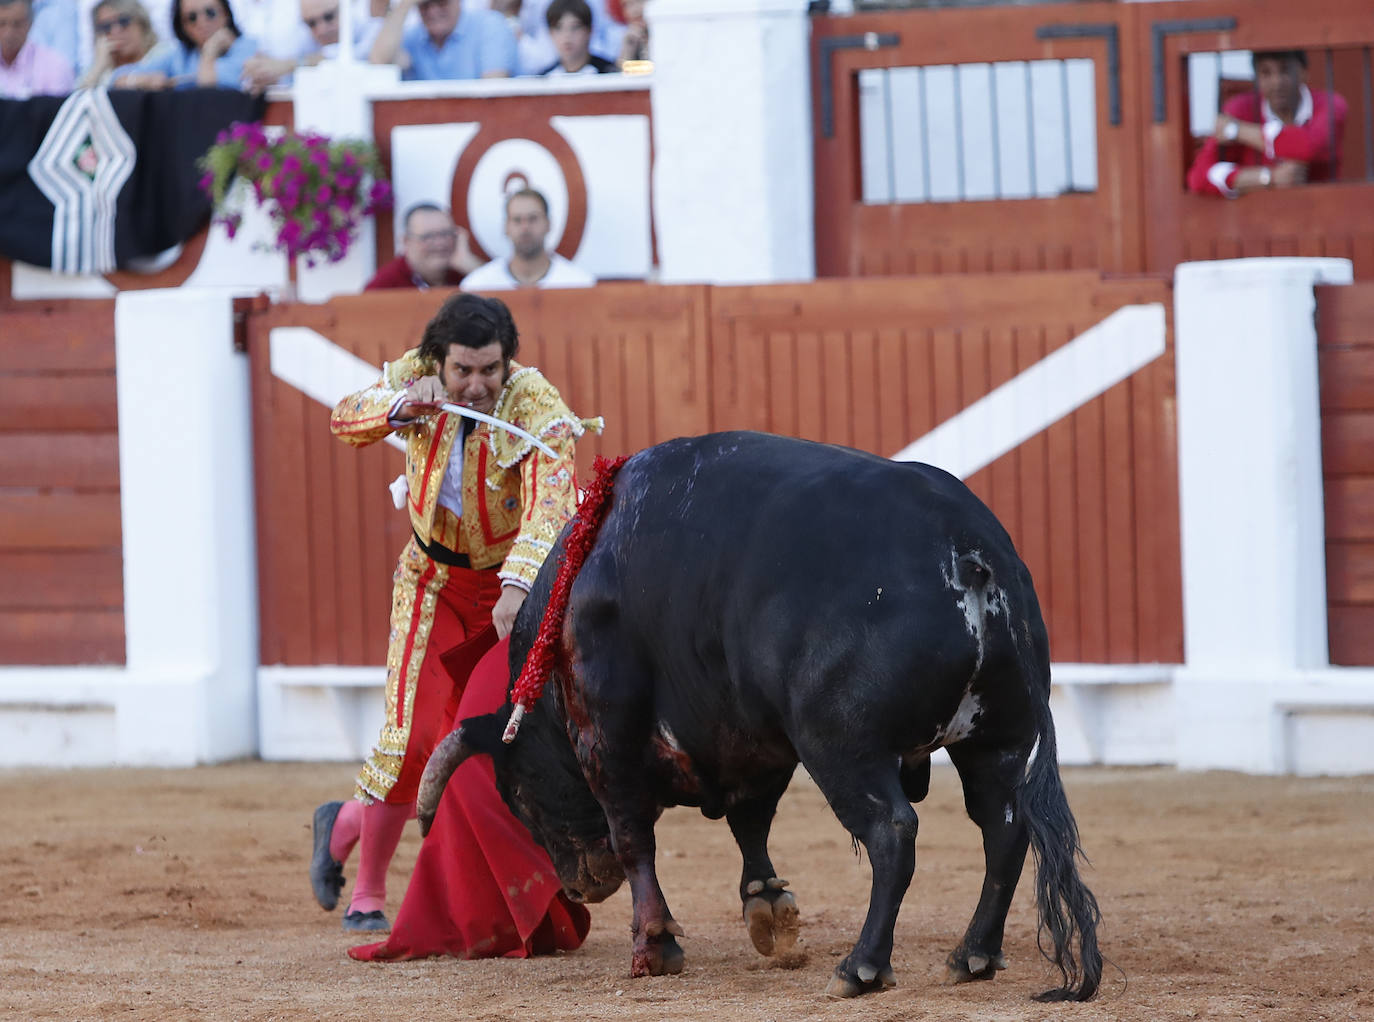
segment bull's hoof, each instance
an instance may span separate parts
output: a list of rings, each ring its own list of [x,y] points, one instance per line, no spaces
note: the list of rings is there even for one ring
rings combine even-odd
[[[751,940],[758,953],[767,956],[782,956],[790,953],[796,944],[800,931],[799,912],[794,896],[784,890],[751,897],[746,900],[743,907],[743,916]]]
[[[951,985],[993,979],[997,972],[1006,969],[1006,961],[1001,953],[989,954],[970,952],[962,948],[952,953],[947,960],[947,984]]]
[[[826,996],[836,999],[849,998],[871,993],[880,992],[896,985],[895,975],[890,966],[879,970],[871,966],[861,966],[852,972],[846,958],[836,969],[826,988]]]
[[[635,978],[649,976],[680,974],[683,969],[685,956],[681,947],[671,935],[665,934],[661,937],[633,950],[631,966],[631,976]]]

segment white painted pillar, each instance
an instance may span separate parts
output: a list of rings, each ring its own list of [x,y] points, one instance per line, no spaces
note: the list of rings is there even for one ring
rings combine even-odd
[[[369,96],[373,90],[394,86],[399,80],[399,70],[396,66],[329,60],[312,67],[301,67],[295,72],[293,90],[294,127],[298,131],[316,131],[336,139],[355,138],[373,140],[372,108]],[[375,244],[375,223],[369,219],[362,224],[348,255],[337,264],[322,263],[311,269],[302,259],[297,264],[297,297],[307,302],[324,302],[334,295],[358,293],[376,271]]]
[[[1348,260],[1291,258],[1209,262],[1180,265],[1174,278],[1183,590],[1186,664],[1177,679],[1180,766],[1201,768],[1220,767],[1266,772],[1281,770],[1281,737],[1275,734],[1271,707],[1274,688],[1327,664],[1326,594],[1320,421],[1313,285],[1351,282],[1352,270]]]
[[[124,574],[126,666],[116,700],[117,763],[186,765],[256,754],[255,675],[258,657],[253,481],[248,360],[233,351],[232,297],[221,290],[185,289],[121,292],[116,303],[116,379],[119,416],[120,492]]]
[[[646,9],[651,31],[655,223],[662,282],[738,283],[806,280],[814,278],[813,202],[808,0],[651,0]]]

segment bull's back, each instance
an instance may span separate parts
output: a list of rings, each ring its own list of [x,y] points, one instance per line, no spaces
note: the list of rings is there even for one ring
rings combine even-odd
[[[594,620],[613,622],[621,641],[637,650],[647,675],[655,679],[659,717],[681,721],[679,740],[699,739],[701,757],[723,756],[735,744],[722,740],[722,721],[766,747],[794,739],[811,720],[845,716],[858,728],[881,733],[896,747],[909,748],[915,731],[935,733],[956,710],[969,677],[983,665],[1018,658],[1009,627],[973,635],[959,558],[976,555],[1019,614],[1040,620],[1028,579],[1007,535],[990,511],[959,480],[931,466],[897,463],[852,450],[763,434],[735,432],[672,441],[641,452],[625,465],[616,481],[614,502],[574,595]]]

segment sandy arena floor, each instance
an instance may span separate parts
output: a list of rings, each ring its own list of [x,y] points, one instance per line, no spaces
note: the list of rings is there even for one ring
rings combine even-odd
[[[0,771],[6,827],[0,837],[0,1018],[30,1020],[500,1020],[906,1020],[1004,1022],[1055,1019],[1151,1022],[1186,1020],[1374,1020],[1374,779],[1280,779],[1153,770],[1067,770],[1066,783],[1094,867],[1085,875],[1104,908],[1102,945],[1111,962],[1100,1000],[1084,1005],[1037,1005],[1028,998],[1054,979],[1035,950],[1033,909],[1024,878],[1007,927],[1008,970],[991,983],[943,987],[943,960],[968,922],[982,877],[977,831],[964,816],[953,770],[936,769],[930,798],[922,805],[916,876],[897,924],[896,989],[852,1002],[829,1001],[822,994],[831,970],[856,937],[867,903],[869,870],[809,782],[795,782],[774,825],[773,859],[799,899],[807,961],[792,969],[775,968],[753,951],[739,919],[738,857],[726,826],[678,808],[659,823],[660,875],[672,909],[687,931],[687,967],[680,977],[629,979],[628,890],[593,908],[593,930],[584,948],[569,955],[530,961],[435,960],[385,965],[352,963],[337,915],[318,910],[305,876],[311,808],[348,790],[352,769],[341,765],[275,765],[252,762],[192,770]],[[391,910],[398,904],[420,839],[412,825],[392,870]]]

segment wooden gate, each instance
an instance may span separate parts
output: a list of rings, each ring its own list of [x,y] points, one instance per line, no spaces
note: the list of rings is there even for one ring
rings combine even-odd
[[[1329,657],[1332,664],[1374,666],[1374,283],[1364,282],[1349,286],[1318,287],[1318,325],[1327,565]]]
[[[1120,52],[1132,45],[1132,25],[1117,3],[1081,3],[866,14],[813,20],[813,89],[816,193],[816,245],[818,273],[823,276],[851,276],[1028,271],[1087,268],[1133,273],[1143,268],[1136,197],[1140,189],[1139,110],[1134,80],[1120,72]],[[869,69],[991,64],[1088,57],[1094,61],[1098,188],[1094,192],[1035,198],[879,203],[864,201],[860,181],[859,72]]]

